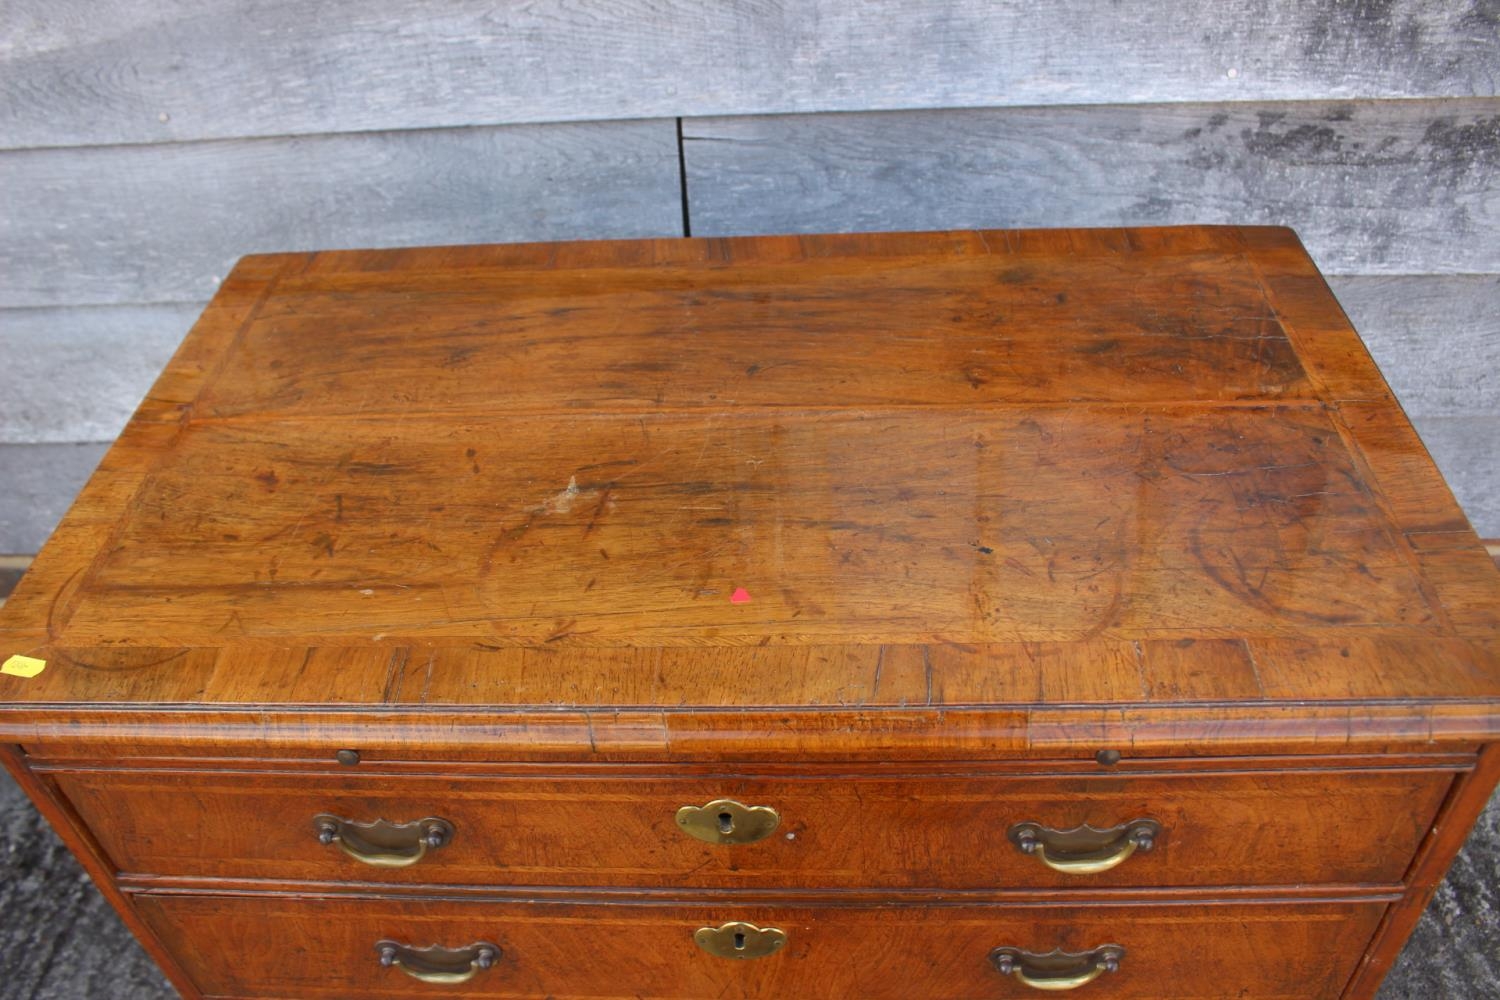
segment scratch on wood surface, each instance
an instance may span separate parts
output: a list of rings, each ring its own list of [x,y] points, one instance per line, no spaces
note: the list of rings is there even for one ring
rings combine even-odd
[[[606,509],[613,509],[614,505],[611,491],[608,487],[599,492],[599,499],[584,530],[584,538],[592,533]],[[570,487],[576,487],[576,480],[570,480]]]
[[[436,650],[431,650],[429,654],[425,667],[425,676],[423,685],[419,700],[419,703],[424,705],[427,703],[431,687],[436,656]]]
[[[1137,673],[1137,679],[1141,701],[1148,702],[1152,700],[1154,693],[1151,687],[1144,649],[1140,640],[1134,640],[1130,644]]]
[[[929,646],[925,645],[922,648],[922,658],[924,670],[925,688],[925,704],[930,707],[933,702],[933,667],[931,657],[931,651]]]
[[[398,691],[401,689],[407,663],[410,656],[410,647],[399,647],[394,649],[388,661],[386,682],[381,697],[382,703],[390,704]]]
[[[224,632],[232,626],[237,627],[239,634],[246,634],[246,629],[238,609],[231,609],[230,615],[223,624],[216,630],[216,634],[220,634]]]
[[[1239,642],[1244,650],[1254,678],[1259,696],[1263,701],[1266,697],[1266,691],[1255,656],[1252,644],[1242,638]]]

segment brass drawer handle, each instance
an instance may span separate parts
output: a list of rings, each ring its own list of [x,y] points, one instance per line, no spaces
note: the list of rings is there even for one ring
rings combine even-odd
[[[779,826],[780,818],[776,810],[765,806],[747,806],[731,799],[716,799],[702,806],[684,806],[676,812],[676,822],[683,831],[692,837],[711,844],[746,844],[761,840],[770,835]]]
[[[1091,982],[1106,972],[1116,972],[1126,952],[1119,945],[1105,945],[1084,953],[1070,953],[1057,950],[1044,954],[1038,954],[1011,947],[996,948],[990,955],[990,960],[1002,975],[1012,975],[1022,984],[1035,989],[1047,991],[1061,991],[1079,988]]]
[[[787,943],[787,934],[776,927],[762,928],[746,922],[730,922],[716,928],[708,926],[699,928],[694,934],[694,942],[704,951],[721,958],[740,959],[752,959],[764,957],[782,948]]]
[[[409,866],[421,860],[429,849],[439,848],[450,842],[454,835],[453,825],[445,819],[430,817],[405,823],[392,823],[382,819],[364,823],[352,821],[328,814],[314,816],[314,825],[319,842],[325,845],[336,842],[347,855],[365,864],[377,867],[396,868]]]
[[[478,942],[462,948],[448,948],[436,945],[425,948],[418,948],[383,939],[375,944],[381,967],[397,967],[410,976],[422,982],[436,984],[460,984],[468,981],[481,971],[491,968],[502,954],[498,947],[488,942]]]
[[[1008,837],[1020,851],[1038,858],[1042,863],[1059,872],[1078,875],[1104,872],[1122,863],[1138,850],[1151,851],[1161,833],[1160,823],[1150,819],[1138,819],[1110,829],[1099,829],[1086,825],[1067,830],[1053,830],[1031,821],[1017,824],[1008,831]]]

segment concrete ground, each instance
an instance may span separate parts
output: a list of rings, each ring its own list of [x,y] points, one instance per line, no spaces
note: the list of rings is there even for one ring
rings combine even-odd
[[[91,884],[85,874],[8,776],[0,774],[0,997],[4,1000],[166,1000],[177,996]],[[1500,797],[1496,795],[1379,994],[1381,1000],[1500,1000]]]

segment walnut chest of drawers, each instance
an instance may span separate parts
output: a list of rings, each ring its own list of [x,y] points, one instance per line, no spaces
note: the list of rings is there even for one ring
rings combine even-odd
[[[1196,228],[638,241],[252,256],[233,271],[0,615],[0,738],[5,762],[187,998],[522,997],[999,998],[1065,990],[1103,999],[1371,997],[1500,774],[1500,578],[1297,238],[1284,228]]]

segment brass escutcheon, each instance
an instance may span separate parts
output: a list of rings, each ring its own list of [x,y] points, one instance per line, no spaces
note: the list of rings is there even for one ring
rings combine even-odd
[[[782,948],[787,943],[787,933],[777,928],[761,928],[746,922],[728,922],[716,928],[707,926],[699,928],[694,934],[694,942],[703,950],[718,957],[734,959],[751,959],[764,957]]]
[[[692,837],[711,844],[748,844],[769,836],[779,825],[780,817],[776,810],[765,806],[751,807],[730,799],[716,799],[702,806],[683,806],[676,812],[676,822],[683,831]]]

